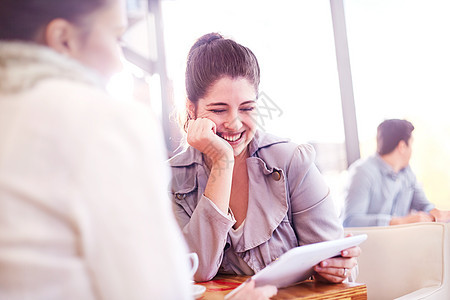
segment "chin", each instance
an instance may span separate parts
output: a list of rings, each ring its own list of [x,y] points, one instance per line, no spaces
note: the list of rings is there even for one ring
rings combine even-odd
[[[242,152],[243,151],[234,151],[234,157],[238,157]]]
[[[243,147],[235,148],[233,149],[234,157],[236,157],[242,154],[244,151],[245,150],[247,149],[247,146]]]

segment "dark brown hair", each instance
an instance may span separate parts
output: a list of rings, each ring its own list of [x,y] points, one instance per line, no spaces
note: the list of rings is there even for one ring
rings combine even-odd
[[[251,50],[230,39],[225,38],[221,35],[217,33],[209,33],[199,38],[190,49],[188,56],[185,77],[185,81],[187,98],[196,105],[199,99],[205,96],[216,81],[227,76],[233,79],[240,77],[246,78],[254,87],[257,95],[260,81],[260,71],[258,62],[255,56]],[[184,121],[184,129],[189,118],[188,115]]]
[[[402,139],[408,145],[409,140],[414,129],[414,126],[410,122],[406,120],[394,119],[384,120],[378,127],[377,130],[377,152],[379,155],[383,155],[391,153],[397,146]]]
[[[61,18],[66,20],[75,24],[81,24],[84,18],[110,2],[110,0],[0,0],[0,40],[11,40],[36,41],[40,31],[48,25],[53,19]]]

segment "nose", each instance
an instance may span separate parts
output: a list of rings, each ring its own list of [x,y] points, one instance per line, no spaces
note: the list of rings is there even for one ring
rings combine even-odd
[[[243,124],[239,115],[240,114],[234,113],[236,114],[230,114],[229,118],[228,119],[224,124],[225,128],[226,128],[231,131],[236,131],[242,128]]]

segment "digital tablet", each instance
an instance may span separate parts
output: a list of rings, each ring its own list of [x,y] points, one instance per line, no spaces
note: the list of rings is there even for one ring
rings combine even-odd
[[[285,287],[308,278],[314,273],[313,267],[323,260],[340,255],[340,251],[358,245],[368,238],[366,234],[352,236],[336,240],[321,242],[297,247],[291,249],[282,255],[276,260],[251,277],[255,282],[255,286],[274,285],[278,288]]]

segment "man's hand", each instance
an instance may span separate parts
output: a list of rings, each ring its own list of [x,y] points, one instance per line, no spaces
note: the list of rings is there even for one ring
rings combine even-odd
[[[396,225],[412,223],[425,222],[431,222],[435,221],[435,217],[432,215],[428,213],[421,211],[417,212],[413,212],[408,215],[403,217],[393,217],[390,222],[389,224],[392,225]]]
[[[436,222],[450,222],[450,211],[444,211],[434,208],[436,209],[431,210],[430,213],[435,219]]]

